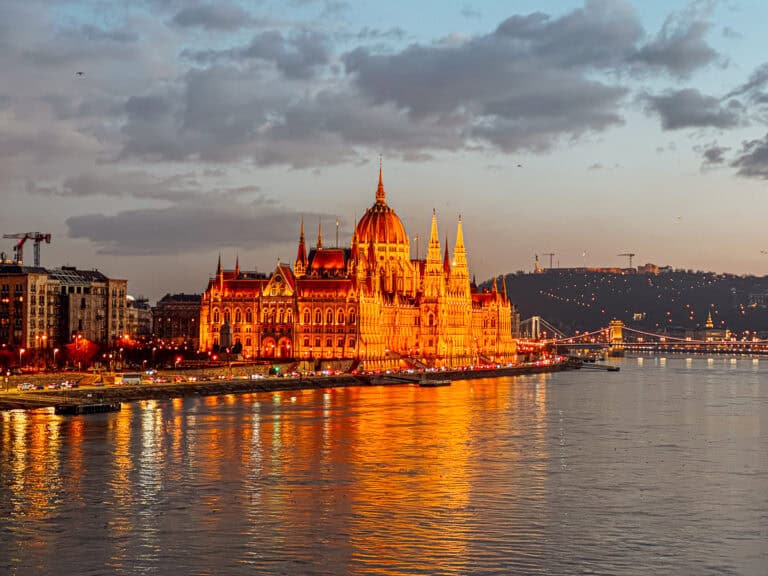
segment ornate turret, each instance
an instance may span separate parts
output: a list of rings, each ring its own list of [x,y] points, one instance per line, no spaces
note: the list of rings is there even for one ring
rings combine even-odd
[[[224,279],[223,270],[221,262],[221,254],[219,253],[218,257],[218,261],[216,275],[219,287],[219,291],[223,293],[223,283]]]
[[[714,328],[714,324],[712,319],[711,310],[709,310],[707,319],[705,324],[705,328],[708,329],[712,329]]]
[[[303,216],[301,220],[300,237],[298,247],[297,257],[294,266],[294,273],[297,277],[305,275],[308,263],[305,239],[304,223]]]
[[[443,270],[447,277],[451,272],[451,263],[449,255],[448,243],[448,239],[446,234],[445,242],[443,262]]]
[[[451,275],[452,289],[458,291],[463,294],[467,294],[471,291],[470,284],[470,280],[466,252],[464,244],[462,220],[459,214],[457,227],[456,242],[454,249],[451,271]]]
[[[501,279],[502,292],[503,298],[505,302],[509,302],[507,291],[507,287],[505,279],[503,275]]]
[[[317,246],[317,250],[322,249],[322,227],[321,220],[318,224],[318,233]]]
[[[424,291],[426,296],[432,297],[436,297],[444,294],[444,271],[442,266],[436,213],[433,209],[430,237],[428,246],[425,270]]]

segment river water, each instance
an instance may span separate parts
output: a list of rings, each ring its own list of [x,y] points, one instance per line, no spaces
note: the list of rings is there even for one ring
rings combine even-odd
[[[335,574],[719,574],[768,574],[768,359],[719,358],[625,358],[618,374],[586,370],[544,375],[455,382],[445,389],[404,386],[336,389],[124,403],[121,413],[71,417],[57,417],[50,411],[0,413],[0,574]]]

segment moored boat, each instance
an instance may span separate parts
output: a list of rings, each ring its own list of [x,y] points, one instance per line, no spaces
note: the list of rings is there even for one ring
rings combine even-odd
[[[432,380],[428,379],[423,379],[418,382],[420,387],[431,387],[450,386],[452,381],[445,379],[436,379]]]

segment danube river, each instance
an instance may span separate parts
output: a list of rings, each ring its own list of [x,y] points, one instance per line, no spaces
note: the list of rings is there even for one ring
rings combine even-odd
[[[0,574],[28,575],[39,574],[398,574],[766,574],[768,563],[768,358],[624,358],[618,374],[587,370],[532,376],[455,382],[445,389],[407,386],[349,388],[125,403],[120,413],[75,417],[57,417],[50,411],[0,413]]]

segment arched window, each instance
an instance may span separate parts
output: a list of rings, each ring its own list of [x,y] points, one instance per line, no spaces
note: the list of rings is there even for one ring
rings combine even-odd
[[[321,324],[322,322],[322,317],[320,309],[317,309],[315,315],[315,323],[317,324]]]
[[[433,314],[430,313],[428,316],[428,326],[434,326],[434,318]]]
[[[311,319],[310,312],[307,308],[304,312],[304,324],[309,324]]]
[[[250,347],[252,345],[252,341],[250,337],[247,337],[246,340],[246,347]]]
[[[326,315],[326,324],[332,324],[333,322],[333,311],[330,309],[328,309]]]
[[[289,308],[287,311],[286,309],[286,323],[292,323],[292,312]]]
[[[284,322],[284,310],[282,309],[281,308],[278,312],[278,323],[283,324]]]
[[[236,324],[240,324],[242,321],[242,314],[240,309],[239,308],[235,310],[235,322]]]
[[[349,323],[351,324],[355,324],[356,322],[356,314],[354,309],[353,309],[349,311]]]
[[[229,324],[230,322],[231,316],[230,311],[228,308],[224,310],[224,323]]]
[[[337,323],[340,324],[344,324],[344,314],[343,310],[339,310],[337,316]]]
[[[251,324],[252,322],[252,311],[249,307],[247,310],[246,308],[245,319],[245,320],[247,324]]]
[[[218,324],[220,321],[220,316],[219,311],[218,309],[214,309],[213,314],[213,323]]]

